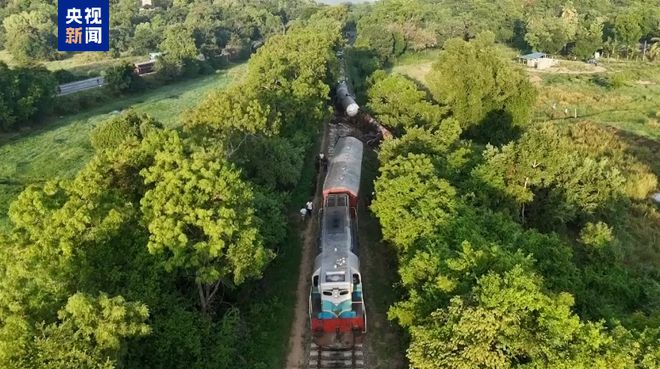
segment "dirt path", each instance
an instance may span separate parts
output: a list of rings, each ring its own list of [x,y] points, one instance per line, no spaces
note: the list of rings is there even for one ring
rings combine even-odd
[[[539,69],[527,68],[526,70],[531,73],[550,74],[568,74],[572,75],[585,74],[589,74],[604,73],[608,71],[605,67],[601,66],[588,65],[582,66],[583,70],[576,70],[561,66],[561,63],[560,66],[548,68],[549,69]]]
[[[316,185],[316,189],[314,197],[313,216],[306,220],[301,232],[302,244],[302,255],[298,281],[296,291],[296,300],[294,317],[289,338],[289,351],[286,362],[286,369],[298,369],[306,367],[307,354],[305,345],[308,337],[308,302],[310,286],[310,276],[312,271],[316,246],[316,236],[318,232],[318,210],[321,206],[321,190],[323,181],[323,177],[317,174]],[[326,153],[326,142],[328,126],[327,120],[324,124],[323,135],[320,148]]]

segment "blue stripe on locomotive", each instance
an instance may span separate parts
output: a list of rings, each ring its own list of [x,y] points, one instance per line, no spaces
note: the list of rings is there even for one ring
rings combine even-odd
[[[346,300],[336,305],[331,302],[326,300],[322,300],[322,310],[317,317],[320,319],[334,319],[338,317],[341,318],[353,318],[357,315],[355,311],[352,311],[352,300]]]

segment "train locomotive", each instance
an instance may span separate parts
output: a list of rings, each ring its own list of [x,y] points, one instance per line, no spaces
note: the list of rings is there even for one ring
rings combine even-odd
[[[360,182],[363,145],[361,141],[353,137],[343,137],[338,139],[335,148],[335,156],[330,160],[323,188],[323,205],[320,215],[319,253],[315,260],[309,302],[310,323],[314,341],[317,345],[326,347],[330,346],[339,347],[351,345],[366,332],[366,317],[358,252],[357,213],[358,194]]]

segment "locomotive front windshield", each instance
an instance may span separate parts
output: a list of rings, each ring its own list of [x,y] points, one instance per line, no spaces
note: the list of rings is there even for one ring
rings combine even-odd
[[[326,273],[325,281],[328,282],[345,282],[345,273],[343,272],[339,272],[337,273]]]

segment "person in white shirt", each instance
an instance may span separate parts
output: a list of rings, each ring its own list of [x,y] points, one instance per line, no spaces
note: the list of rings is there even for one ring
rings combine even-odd
[[[313,202],[312,201],[308,201],[306,204],[306,210],[309,216],[311,217],[312,215],[313,206]]]
[[[307,214],[307,210],[306,208],[302,208],[300,209],[301,219],[303,221],[305,221]]]

